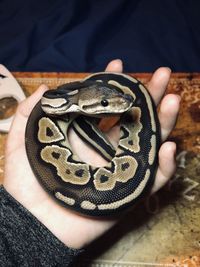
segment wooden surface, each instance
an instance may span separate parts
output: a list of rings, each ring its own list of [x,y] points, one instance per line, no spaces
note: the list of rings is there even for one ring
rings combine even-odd
[[[180,113],[176,127],[171,135],[169,139],[175,141],[178,146],[178,153],[177,160],[178,166],[177,171],[170,183],[158,193],[150,198],[142,207],[136,208],[134,212],[128,215],[111,231],[99,240],[90,246],[87,253],[77,262],[77,266],[155,266],[159,263],[167,263],[173,266],[194,266],[200,266],[200,156],[200,74],[183,74],[173,74],[169,84],[167,93],[175,93],[181,95],[182,99]],[[40,84],[45,83],[51,88],[64,83],[84,77],[87,74],[63,73],[13,73],[19,82],[27,96],[31,94]],[[7,99],[0,103],[0,119],[11,114],[16,106],[15,101]],[[6,134],[0,134],[0,182],[3,178],[4,149]],[[135,77],[146,83],[152,74],[134,74]]]

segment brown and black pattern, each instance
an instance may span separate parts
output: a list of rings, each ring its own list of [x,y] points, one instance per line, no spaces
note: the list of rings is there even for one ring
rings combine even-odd
[[[30,164],[37,178],[49,193],[65,206],[81,213],[93,216],[103,216],[116,213],[130,207],[143,196],[147,193],[153,183],[157,167],[157,156],[160,143],[160,130],[155,106],[151,97],[145,87],[137,80],[125,74],[103,72],[94,74],[79,82],[63,85],[57,90],[45,93],[44,110],[40,101],[34,108],[29,118],[26,130],[26,149]],[[85,141],[110,160],[106,166],[97,168],[81,161],[72,151],[67,135],[68,128],[74,124],[76,130]],[[120,140],[115,152],[104,135],[93,127],[91,122],[84,121],[84,115],[99,116],[99,114],[110,114],[121,113]],[[81,120],[77,117],[80,112],[82,115]],[[90,129],[91,133],[87,135],[87,129]],[[56,110],[54,115],[52,110]],[[62,98],[61,102],[58,97]]]

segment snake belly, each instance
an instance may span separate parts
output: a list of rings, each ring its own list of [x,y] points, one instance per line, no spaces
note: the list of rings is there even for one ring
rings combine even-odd
[[[53,96],[45,99],[43,106],[45,107],[45,101],[54,103],[54,111],[49,112],[44,112],[41,100],[37,103],[28,119],[25,136],[25,141],[27,154],[30,165],[36,177],[47,192],[66,207],[83,214],[91,216],[101,216],[112,215],[131,207],[146,194],[148,193],[154,181],[155,175],[157,168],[158,152],[160,144],[160,128],[156,108],[150,95],[145,87],[141,82],[134,78],[125,74],[100,72],[89,76],[83,80],[73,83],[64,85],[53,92]],[[63,96],[65,93],[70,97],[78,99],[78,103],[85,103],[80,107],[86,109],[94,97],[92,95],[94,91],[88,90],[88,84],[92,88],[93,84],[97,84],[97,91],[94,95],[101,99],[101,93],[98,94],[98,88],[102,84],[106,90],[112,90],[113,88],[123,96],[130,95],[133,102],[128,110],[121,115],[120,126],[120,137],[117,149],[114,153],[106,166],[102,167],[91,166],[81,160],[73,153],[68,139],[67,132],[73,123],[78,125],[76,128],[81,132],[81,135],[88,143],[95,142],[94,138],[89,138],[89,133],[85,132],[87,127],[78,124],[78,116],[75,111],[76,103],[69,108],[69,112],[64,112],[64,107],[68,101],[64,103]],[[97,141],[94,146],[103,154],[109,154],[106,148],[102,149],[103,145],[98,145]],[[100,138],[104,144],[107,139]],[[100,103],[105,106],[106,100]],[[90,107],[95,108],[94,102]],[[109,105],[106,109],[109,114]],[[83,95],[79,95],[81,91]],[[59,111],[62,115],[58,115]],[[84,116],[83,111],[81,116]]]

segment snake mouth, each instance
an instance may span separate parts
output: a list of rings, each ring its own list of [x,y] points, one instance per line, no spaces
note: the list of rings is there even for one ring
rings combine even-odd
[[[101,117],[108,116],[117,116],[122,114],[129,110],[132,106],[132,104],[131,102],[125,106],[119,106],[121,105],[111,108],[113,109],[107,108],[109,109],[103,108],[99,105],[97,106],[96,104],[92,105],[83,105],[81,108],[80,106],[80,111],[81,113],[89,116],[89,115],[94,116],[103,116]]]

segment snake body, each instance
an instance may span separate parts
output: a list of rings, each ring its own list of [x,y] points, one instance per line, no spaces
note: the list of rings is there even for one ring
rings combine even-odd
[[[80,81],[62,85],[55,90],[47,91],[34,108],[28,120],[26,131],[26,149],[28,158],[34,173],[45,189],[56,199],[66,207],[83,214],[94,216],[103,216],[117,213],[130,207],[148,191],[153,183],[157,166],[157,156],[160,143],[160,129],[155,106],[151,97],[144,85],[133,77],[124,74],[103,72],[91,75]],[[72,150],[67,133],[70,127],[85,141],[100,153],[109,163],[103,167],[96,167],[83,162]],[[120,138],[116,150],[104,134],[96,126],[94,121],[103,116],[115,115],[121,113],[120,126]]]

